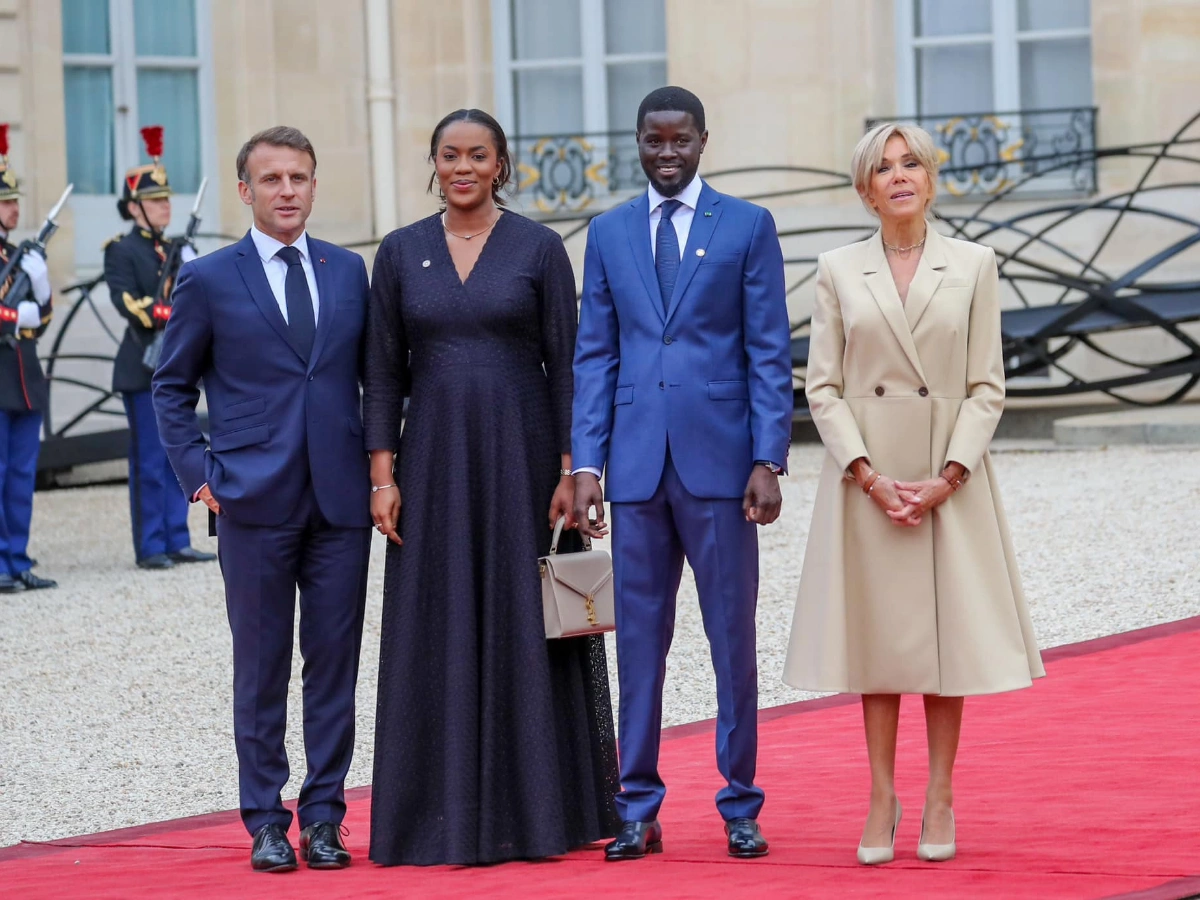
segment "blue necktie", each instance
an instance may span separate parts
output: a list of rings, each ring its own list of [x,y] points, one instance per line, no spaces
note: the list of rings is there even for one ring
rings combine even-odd
[[[310,357],[315,337],[316,326],[311,294],[308,283],[302,264],[299,250],[292,246],[284,246],[275,255],[288,265],[285,281],[285,297],[288,316],[288,324],[295,346],[299,349],[306,360]]]
[[[681,200],[667,199],[660,204],[661,215],[656,234],[655,265],[665,315],[668,313],[680,266],[680,249],[676,230],[670,219],[682,205]]]

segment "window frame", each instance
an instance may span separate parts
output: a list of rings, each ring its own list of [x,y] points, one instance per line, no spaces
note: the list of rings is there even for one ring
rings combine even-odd
[[[108,0],[109,52],[104,54],[61,53],[63,72],[70,68],[106,68],[111,74],[113,119],[111,124],[113,168],[111,182],[114,193],[86,194],[75,192],[68,202],[75,214],[76,228],[75,257],[78,270],[89,271],[101,267],[103,242],[126,223],[117,220],[116,207],[125,171],[140,164],[144,148],[139,130],[144,124],[138,118],[138,72],[142,69],[196,71],[200,177],[209,179],[200,213],[207,222],[216,224],[219,213],[219,179],[216,121],[211,0],[194,0],[196,50],[194,56],[138,56],[136,45],[134,0]],[[181,232],[195,200],[195,193],[175,191],[170,232]],[[162,160],[170,173],[171,159]]]
[[[915,34],[916,0],[896,0],[894,9],[897,51],[897,108],[900,115],[906,117],[927,116],[928,112],[919,110],[916,60],[919,50],[926,48],[991,44],[993,88],[992,106],[991,110],[954,110],[947,114],[964,113],[1021,111],[1020,70],[1020,51],[1022,43],[1047,40],[1092,39],[1092,26],[1028,31],[1019,31],[1019,0],[991,0],[992,28],[990,33],[920,37]]]
[[[512,28],[513,0],[491,0],[496,118],[510,135],[526,137],[516,131],[516,109],[513,80],[515,72],[542,69],[577,68],[581,69],[583,105],[583,133],[596,135],[625,130],[608,121],[608,67],[613,64],[668,62],[665,44],[662,52],[607,53],[606,41],[604,0],[580,0],[580,56],[530,60],[513,59],[513,32]]]

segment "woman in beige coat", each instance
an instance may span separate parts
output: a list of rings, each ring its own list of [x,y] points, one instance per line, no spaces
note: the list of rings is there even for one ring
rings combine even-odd
[[[857,857],[863,865],[890,862],[901,811],[893,783],[900,693],[924,694],[930,770],[917,855],[929,861],[953,858],[955,849],[951,778],[959,738],[964,696],[1018,690],[1043,673],[987,448],[1002,412],[1004,390],[996,260],[991,248],[938,235],[926,218],[935,193],[938,160],[931,137],[919,128],[888,124],[875,127],[859,143],[852,160],[854,183],[867,208],[881,219],[881,229],[869,239],[820,256],[806,390],[812,415],[827,451],[817,493],[784,675],[785,683],[808,690],[861,693],[872,783],[870,807]]]

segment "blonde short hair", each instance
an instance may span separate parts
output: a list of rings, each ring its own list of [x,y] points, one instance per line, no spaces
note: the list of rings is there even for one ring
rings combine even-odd
[[[851,170],[853,184],[868,212],[878,217],[878,213],[868,202],[866,197],[873,175],[882,162],[887,142],[894,136],[899,136],[905,140],[910,153],[925,170],[930,180],[932,193],[925,210],[927,214],[936,196],[937,182],[940,161],[938,151],[931,135],[919,126],[887,122],[873,127],[861,139],[852,153]]]

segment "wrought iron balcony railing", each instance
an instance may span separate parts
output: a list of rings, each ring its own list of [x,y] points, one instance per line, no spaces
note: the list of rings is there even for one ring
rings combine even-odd
[[[644,188],[646,181],[639,162],[634,133],[620,132],[519,136],[511,139],[510,144],[517,170],[518,194],[522,204],[530,210],[548,214],[578,212],[626,193],[633,193]]]
[[[1097,191],[1096,158],[1096,107],[1071,108],[900,118],[894,120],[919,125],[935,136],[942,162],[940,184],[946,193],[957,198],[998,194],[1005,191],[1018,195],[1091,194]],[[867,129],[888,119],[867,119]]]

